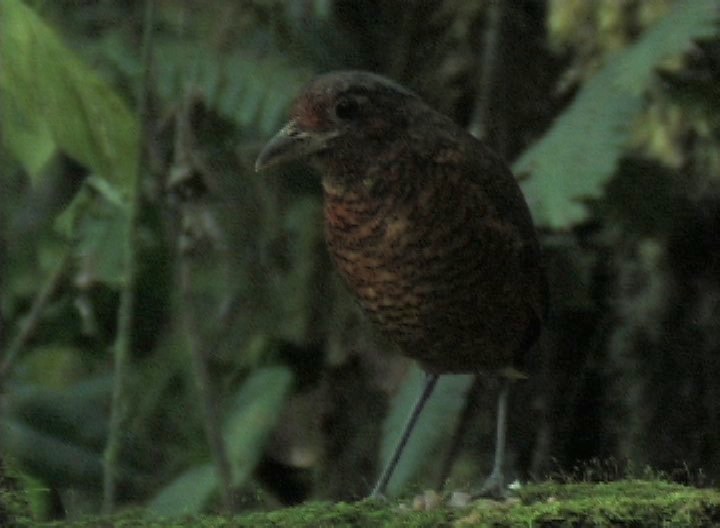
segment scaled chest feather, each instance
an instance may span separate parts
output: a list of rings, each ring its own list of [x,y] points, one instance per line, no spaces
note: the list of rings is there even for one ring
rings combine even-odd
[[[515,228],[492,217],[480,191],[470,184],[458,188],[446,179],[445,184],[422,190],[405,201],[373,201],[359,193],[326,194],[326,232],[329,248],[340,272],[370,317],[409,354],[422,361],[426,368],[432,369],[434,361],[442,354],[442,361],[449,365],[448,355],[456,357],[457,365],[450,365],[446,370],[459,371],[473,362],[482,367],[477,352],[495,350],[489,357],[499,359],[498,368],[510,362],[508,355],[517,345],[514,325],[507,322],[515,317],[525,326],[524,301],[513,285],[520,274],[518,252],[521,246]]]

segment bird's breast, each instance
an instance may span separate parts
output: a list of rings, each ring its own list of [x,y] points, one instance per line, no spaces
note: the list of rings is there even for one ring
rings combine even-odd
[[[417,242],[418,233],[408,208],[384,201],[371,200],[359,193],[348,192],[341,194],[326,193],[325,206],[326,235],[330,251],[340,271],[361,300],[367,297],[379,301],[388,290],[408,282],[408,277],[406,261],[411,252],[419,249]]]
[[[413,195],[411,200],[371,200],[359,193],[348,192],[335,194],[326,190],[325,203],[326,236],[330,251],[340,273],[371,318],[405,353],[419,359],[428,370],[465,371],[502,368],[509,364],[512,349],[517,346],[516,330],[527,324],[524,308],[524,285],[517,255],[517,243],[513,229],[495,225],[481,199],[466,190],[446,187],[436,188]]]

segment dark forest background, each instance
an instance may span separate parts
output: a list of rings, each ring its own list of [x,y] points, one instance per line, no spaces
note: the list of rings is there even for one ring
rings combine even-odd
[[[2,0],[0,15],[0,456],[21,471],[38,517],[57,518],[133,505],[158,513],[270,509],[310,499],[351,499],[366,496],[422,378],[415,367],[375,334],[335,275],[324,248],[319,178],[299,164],[257,176],[253,161],[263,143],[283,124],[290,100],[315,73],[336,69],[365,68],[391,76],[485,140],[512,164],[528,199],[542,239],[552,294],[550,320],[532,360],[530,380],[517,383],[512,398],[508,476],[522,481],[556,475],[602,480],[651,470],[699,485],[720,480],[720,44],[717,0],[623,0],[429,1],[269,0],[228,1]],[[390,489],[396,495],[430,488],[469,489],[489,472],[494,439],[494,384],[465,377],[447,377],[435,396]]]

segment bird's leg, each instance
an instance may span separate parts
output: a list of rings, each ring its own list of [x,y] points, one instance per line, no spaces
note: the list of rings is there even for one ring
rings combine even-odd
[[[383,498],[388,483],[419,417],[437,382],[439,376],[436,374],[426,374],[425,382],[422,390],[410,413],[399,440],[390,459],[387,463],[369,498]]]
[[[508,379],[503,379],[498,398],[497,413],[496,439],[495,454],[493,468],[490,474],[474,497],[487,497],[500,498],[505,496],[506,492],[504,485],[503,470],[505,455],[507,423],[507,409],[510,385],[511,381]]]

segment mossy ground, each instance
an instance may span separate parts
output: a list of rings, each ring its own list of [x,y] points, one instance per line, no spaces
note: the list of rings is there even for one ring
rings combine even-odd
[[[79,522],[46,524],[41,526],[61,528],[99,528],[138,527],[167,528],[192,526],[201,528],[364,527],[491,527],[495,528],[512,527],[540,528],[549,527],[656,527],[661,526],[684,527],[707,527],[720,525],[720,492],[712,489],[699,489],[661,481],[624,480],[608,483],[581,483],[561,484],[552,482],[530,485],[517,491],[517,499],[505,502],[479,501],[464,509],[440,508],[426,513],[400,508],[398,501],[343,503],[314,502],[291,508],[269,512],[244,514],[230,517],[204,516],[169,519],[143,519],[140,512],[108,518],[97,518]]]

